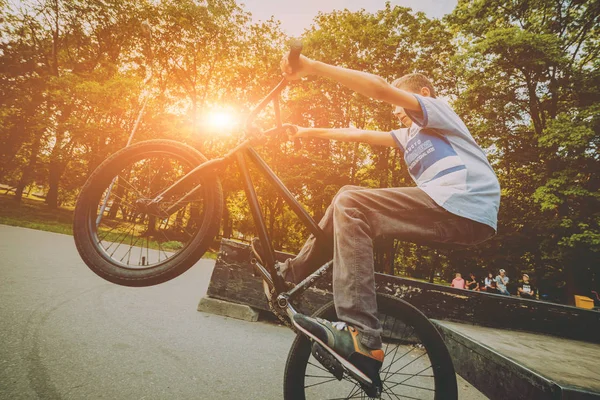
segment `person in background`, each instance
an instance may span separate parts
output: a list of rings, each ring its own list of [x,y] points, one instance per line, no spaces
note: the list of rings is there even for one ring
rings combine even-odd
[[[522,298],[531,299],[535,299],[536,297],[536,290],[529,280],[529,278],[528,274],[524,273],[523,275],[523,279],[522,283],[518,286],[517,290],[517,294]]]
[[[469,276],[470,276],[469,280],[466,281],[466,288],[470,290],[478,291],[480,290],[479,285],[479,283],[474,273],[472,271]]]
[[[455,277],[452,282],[451,285],[451,287],[453,287],[461,289],[465,289],[465,282],[460,273],[456,273]]]
[[[484,286],[482,290],[483,290],[489,293],[497,293],[496,284],[493,274],[490,270],[487,277],[484,280]]]
[[[499,270],[499,275],[497,276],[495,280],[498,292],[501,294],[510,296],[507,286],[509,282],[509,279],[506,275],[504,268]]]

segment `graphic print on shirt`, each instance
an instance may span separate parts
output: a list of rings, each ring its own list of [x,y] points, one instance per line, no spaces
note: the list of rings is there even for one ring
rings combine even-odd
[[[408,140],[405,149],[404,157],[410,173],[419,187],[426,187],[429,182],[435,181],[436,185],[452,186],[458,191],[462,191],[466,190],[466,185],[467,173],[465,165],[448,140],[444,137],[425,130],[421,130]]]

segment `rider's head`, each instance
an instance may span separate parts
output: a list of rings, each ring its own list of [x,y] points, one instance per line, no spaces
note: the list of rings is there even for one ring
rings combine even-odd
[[[425,97],[436,97],[436,93],[432,83],[425,75],[418,73],[414,73],[405,75],[395,80],[392,84],[395,87],[409,92],[418,94]],[[403,107],[396,106],[394,109],[393,114],[398,117],[403,124],[408,127],[412,126],[412,121],[405,113]]]
[[[410,92],[418,94],[425,97],[429,97],[436,98],[436,92],[431,81],[425,75],[418,73],[411,73],[403,76],[395,80],[392,84],[394,87]]]

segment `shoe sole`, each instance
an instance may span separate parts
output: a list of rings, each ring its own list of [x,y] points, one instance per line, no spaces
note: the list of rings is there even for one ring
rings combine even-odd
[[[314,340],[320,344],[325,349],[329,352],[348,370],[359,380],[363,383],[372,386],[374,382],[361,371],[347,360],[338,354],[332,349],[322,341],[311,333],[292,320],[295,327],[300,331],[310,338]]]

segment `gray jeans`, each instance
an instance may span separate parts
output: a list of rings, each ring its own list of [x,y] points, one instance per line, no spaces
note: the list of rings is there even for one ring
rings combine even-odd
[[[312,234],[296,257],[286,261],[281,270],[287,280],[299,282],[333,257],[333,295],[338,318],[356,327],[363,333],[361,342],[371,348],[380,348],[382,327],[376,315],[377,310],[374,271],[373,238],[384,235],[411,242],[433,242],[469,245],[481,242],[494,235],[494,230],[489,226],[452,214],[438,205],[418,187],[370,189],[354,186],[344,186],[336,195],[319,224],[327,235],[328,243],[317,243]]]

